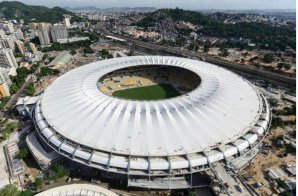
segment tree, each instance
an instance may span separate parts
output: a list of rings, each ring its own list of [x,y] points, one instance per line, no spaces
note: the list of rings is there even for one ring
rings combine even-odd
[[[198,196],[196,192],[189,192],[188,196]]]
[[[204,51],[206,54],[209,50],[210,46],[209,44],[204,44]]]
[[[28,87],[26,91],[26,94],[29,96],[33,96],[35,93],[35,89],[33,84],[31,83]]]
[[[43,181],[42,178],[38,177],[40,178],[36,178],[34,182],[34,186],[36,189],[40,189],[42,186]]]
[[[277,100],[273,98],[269,98],[268,100],[269,104],[273,107],[277,107],[278,105],[278,100]]]
[[[6,185],[0,192],[0,196],[18,196],[19,194],[19,192],[16,186],[12,184],[8,185]]]
[[[10,97],[8,96],[6,97],[2,97],[0,100],[0,110],[2,110],[10,99]]]
[[[49,178],[52,180],[56,181],[61,178],[65,176],[68,176],[69,174],[69,170],[66,169],[66,168],[59,164],[55,164],[51,170],[50,173]]]
[[[44,54],[43,58],[41,59],[44,60],[47,58],[48,58],[48,54]]]
[[[28,149],[26,148],[21,148],[18,154],[19,157],[23,159],[27,157],[29,153]]]
[[[11,94],[15,94],[19,89],[19,87],[14,83],[10,86],[10,90],[9,88]]]
[[[86,46],[83,50],[84,53],[89,53],[89,54],[94,52],[89,45],[87,48]]]
[[[27,190],[20,192],[18,196],[33,196],[33,193],[31,189],[27,189]]]
[[[53,73],[53,69],[46,67],[41,67],[40,72],[41,76],[45,76],[49,75]]]
[[[281,127],[285,126],[284,125],[284,123],[280,117],[273,117],[272,120],[271,124],[272,128]]]
[[[53,61],[56,57],[54,56],[53,57],[49,57],[49,59],[48,57],[49,63]]]
[[[265,61],[263,62],[270,63],[273,61],[273,54],[271,53],[266,53],[264,56],[263,60]]]
[[[229,53],[227,49],[225,48],[224,48],[222,53],[222,57],[223,56],[225,57],[229,55]]]
[[[76,55],[77,54],[76,50],[72,49],[70,52],[71,55]]]
[[[110,55],[108,50],[106,49],[102,49],[101,53],[101,57],[105,59],[108,58],[109,58]]]

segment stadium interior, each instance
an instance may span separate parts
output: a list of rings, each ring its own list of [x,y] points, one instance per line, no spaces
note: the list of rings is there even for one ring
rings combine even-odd
[[[193,90],[199,86],[201,80],[199,76],[193,72],[184,68],[164,65],[146,65],[142,66],[134,66],[122,69],[117,70],[109,73],[100,78],[98,85],[101,92],[108,95],[123,98],[140,99],[144,99],[167,98],[174,97],[185,94]],[[146,91],[142,91],[138,92],[142,87],[155,86],[157,85],[162,88],[166,92],[164,96],[160,95],[156,95],[156,97],[142,97],[126,95],[125,90],[130,90],[129,94],[132,92],[131,89],[135,89],[135,93],[149,92],[147,93],[152,94],[149,88],[145,89]],[[156,89],[152,89],[152,93],[156,92]]]

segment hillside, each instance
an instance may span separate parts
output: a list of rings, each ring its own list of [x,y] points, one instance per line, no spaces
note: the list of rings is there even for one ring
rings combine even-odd
[[[35,6],[27,5],[17,1],[2,1],[4,2],[0,2],[0,18],[13,19],[19,19],[21,18],[28,22],[30,21],[41,22],[48,22],[55,23],[63,19],[63,14],[72,14],[71,12],[67,11],[64,9],[58,7],[50,8],[43,6]]]
[[[296,41],[295,39],[296,35],[295,29],[287,26],[282,26],[278,27],[274,26],[271,26],[267,24],[250,22],[243,22],[235,24],[225,24],[208,16],[202,14],[198,12],[179,9],[178,8],[174,9],[162,9],[148,14],[142,19],[134,24],[139,27],[143,27],[145,30],[149,28],[162,33],[165,35],[172,33],[178,35],[177,32],[181,35],[189,35],[190,32],[194,31],[201,35],[218,37],[227,38],[247,38],[258,44],[263,47],[274,50],[285,50],[288,46],[295,49]],[[182,28],[177,25],[180,21],[188,22],[194,25],[198,25],[198,29],[188,29],[184,27]]]
[[[153,12],[138,22],[136,25],[142,27],[152,27],[157,23],[168,18],[169,18],[174,21],[182,21],[189,22],[196,25],[205,25],[216,22],[215,20],[198,12],[185,10],[180,9],[176,8],[177,9],[161,9],[157,11]]]

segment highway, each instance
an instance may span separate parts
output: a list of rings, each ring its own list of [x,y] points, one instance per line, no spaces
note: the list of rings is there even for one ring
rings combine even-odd
[[[153,43],[146,42],[139,40],[127,37],[116,35],[111,36],[127,40],[127,44],[145,49],[158,52],[163,54],[167,54],[177,56],[198,59],[203,60],[210,63],[232,70],[238,73],[245,73],[257,78],[271,80],[279,84],[290,87],[296,85],[296,80],[295,76],[286,75],[259,69],[255,67],[249,66],[245,66],[241,64],[227,61],[212,56],[200,54],[187,50],[183,50],[179,48],[158,45]]]

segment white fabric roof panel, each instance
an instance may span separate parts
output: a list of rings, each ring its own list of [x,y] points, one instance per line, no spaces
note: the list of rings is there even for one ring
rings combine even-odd
[[[260,121],[256,124],[259,126],[263,127],[265,131],[267,128],[268,122],[266,121]]]
[[[234,146],[229,145],[225,145],[225,146],[220,147],[220,149],[224,155],[224,157],[228,158],[229,157],[234,155],[238,153],[238,151],[236,147]]]
[[[245,138],[250,144],[251,146],[256,140],[257,142],[258,137],[257,134],[249,133],[243,136],[243,138]]]
[[[190,156],[190,160],[192,167],[194,167],[208,164],[208,162],[207,157],[206,157],[202,155],[200,156]]]
[[[249,148],[249,142],[243,139],[237,139],[234,143],[234,144],[238,149],[240,152],[247,148],[248,146]]]
[[[223,153],[218,151],[213,150],[209,152],[206,152],[206,154],[208,158],[209,162],[213,163],[214,162],[224,159],[224,157]]]
[[[147,160],[146,159],[142,159],[138,158],[136,159],[131,159],[130,163],[130,167],[131,169],[144,170],[148,170],[149,165]]]
[[[263,134],[265,131],[263,127],[259,126],[255,126],[254,128],[253,126],[252,132],[257,133],[259,135],[263,135]]]
[[[49,128],[46,128],[42,130],[42,134],[48,139],[50,137],[54,134]]]
[[[41,111],[48,123],[61,135],[80,144],[103,151],[126,155],[145,156],[169,156],[200,152],[211,146],[215,146],[219,143],[229,143],[250,130],[258,120],[261,110],[260,100],[257,93],[251,85],[236,74],[214,65],[205,62],[175,57],[151,56],[135,56],[119,58],[92,63],[75,69],[61,76],[46,89],[41,99]],[[102,93],[97,86],[98,79],[112,71],[131,66],[154,65],[180,66],[196,73],[201,77],[201,83],[198,88],[184,95],[169,99],[154,101],[138,101],[119,99]]]

